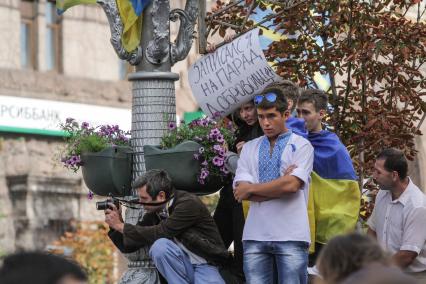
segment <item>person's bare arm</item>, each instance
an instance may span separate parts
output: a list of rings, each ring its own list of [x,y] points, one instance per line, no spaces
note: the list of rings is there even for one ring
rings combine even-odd
[[[395,264],[401,268],[405,268],[409,266],[415,259],[418,255],[418,253],[413,251],[404,250],[400,250],[392,256],[392,260]]]
[[[369,227],[368,227],[367,231],[367,235],[375,239],[377,239],[377,235],[376,232]]]

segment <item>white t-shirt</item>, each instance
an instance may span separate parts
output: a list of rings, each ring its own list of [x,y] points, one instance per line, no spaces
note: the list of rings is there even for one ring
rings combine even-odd
[[[307,139],[295,134],[291,134],[290,138],[281,156],[281,176],[290,165],[296,165],[297,167],[291,175],[296,176],[304,182],[303,188],[295,193],[290,193],[285,195],[280,198],[262,202],[250,202],[250,207],[243,233],[243,240],[268,241],[304,241],[310,243],[310,233],[307,209],[309,190],[310,175],[312,170],[314,155],[313,148]],[[248,142],[244,145],[238,162],[238,166],[234,180],[234,189],[236,182],[243,181],[254,183],[259,183],[259,175],[258,166],[260,145],[265,136],[263,136]]]

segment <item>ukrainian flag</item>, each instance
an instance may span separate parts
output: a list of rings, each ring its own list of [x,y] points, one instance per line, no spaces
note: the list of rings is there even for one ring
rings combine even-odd
[[[325,130],[318,133],[309,133],[307,137],[314,149],[314,163],[311,178],[308,207],[311,232],[311,239],[312,245],[310,250],[313,252],[315,242],[323,244],[327,243],[331,238],[337,235],[346,233],[354,230],[359,216],[361,194],[352,161],[346,148],[341,142],[336,134],[329,131]]]
[[[141,38],[142,26],[142,13],[145,8],[150,4],[152,0],[116,0],[118,8],[123,25],[122,44],[124,48],[127,52],[131,52],[137,48],[140,43]]]
[[[152,0],[116,0],[116,2],[123,25],[123,29],[121,41],[124,48],[127,52],[131,52],[137,48],[139,44],[141,39],[142,25],[142,13],[145,8],[150,4]],[[59,15],[65,12],[69,8],[76,5],[83,4],[96,4],[96,0],[57,0],[56,3],[57,11]]]
[[[67,9],[73,6],[83,4],[96,4],[96,0],[56,0],[56,6],[58,15],[60,15],[64,13]]]

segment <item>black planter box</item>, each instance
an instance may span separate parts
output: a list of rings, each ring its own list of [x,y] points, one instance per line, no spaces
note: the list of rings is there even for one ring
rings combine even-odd
[[[96,194],[102,196],[111,196],[109,195],[120,197],[130,195],[131,191],[132,171],[132,150],[130,147],[118,146],[113,146],[96,153],[82,153],[81,158],[83,163],[82,170],[83,178],[85,183],[90,190]]]
[[[197,176],[200,171],[200,163],[194,159],[194,154],[197,153],[201,145],[193,141],[186,141],[171,149],[164,150],[159,148],[159,146],[149,145],[144,145],[144,154],[146,170],[157,169],[163,169],[168,172],[173,182],[174,187],[179,190],[183,190],[200,195],[205,195],[213,193],[219,190],[223,185],[220,177],[210,176],[205,185],[200,184],[197,180]]]

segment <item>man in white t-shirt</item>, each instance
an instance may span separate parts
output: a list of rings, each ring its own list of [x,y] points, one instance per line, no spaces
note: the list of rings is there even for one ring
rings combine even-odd
[[[246,143],[243,147],[234,180],[234,195],[237,201],[250,200],[250,208],[246,221],[243,234],[244,262],[244,272],[246,276],[247,283],[260,283],[264,284],[273,283],[273,270],[277,271],[278,283],[295,284],[307,282],[307,273],[308,251],[310,240],[310,234],[307,207],[309,184],[313,163],[313,148],[307,140],[300,136],[294,134],[286,128],[286,121],[290,114],[287,108],[287,101],[283,95],[267,89],[260,95],[255,97],[255,102],[257,109],[259,122],[265,135]]]
[[[407,174],[408,164],[404,155],[401,151],[394,149],[385,149],[378,156],[375,163],[373,175],[374,179],[381,189],[376,197],[374,209],[371,216],[368,221],[368,234],[376,238],[381,245],[392,254],[393,261],[405,271],[411,274],[415,277],[424,281],[426,280],[426,196],[412,181]]]

